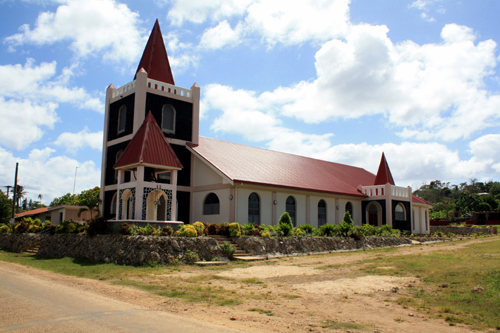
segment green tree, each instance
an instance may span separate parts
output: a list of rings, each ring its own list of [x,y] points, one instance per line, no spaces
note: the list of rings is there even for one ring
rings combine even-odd
[[[12,217],[12,200],[8,198],[6,194],[2,191],[0,189],[0,224],[8,223],[10,218]]]
[[[490,194],[491,195],[488,195],[481,197],[481,200],[485,203],[490,204],[488,205],[492,208],[490,209],[495,209],[499,208],[498,204],[498,200],[496,200],[494,196]]]
[[[460,197],[456,202],[456,206],[457,210],[467,212],[473,212],[477,211],[478,207],[478,205],[482,202],[478,195],[476,194],[462,193]]]
[[[78,217],[85,211],[89,211],[91,219],[93,218],[93,213],[97,213],[97,217],[99,214],[99,207],[101,202],[100,197],[100,189],[97,185],[95,188],[89,190],[85,190],[80,193],[78,197],[78,204],[83,207],[79,210]]]
[[[52,202],[50,204],[51,207],[65,205],[79,205],[78,199],[78,195],[73,195],[69,193],[57,198],[54,198]]]

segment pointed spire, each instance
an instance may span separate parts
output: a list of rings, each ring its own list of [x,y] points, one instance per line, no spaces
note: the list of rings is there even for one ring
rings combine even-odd
[[[385,153],[382,153],[382,156],[377,174],[374,185],[384,185],[388,183],[392,184],[390,185],[395,185],[392,175],[385,157]]]
[[[169,62],[163,39],[158,20],[157,19],[145,48],[140,62],[138,66],[134,80],[135,80],[138,72],[142,69],[148,73],[148,78],[170,84],[175,85]]]
[[[113,168],[117,169],[124,167],[136,165],[147,165],[162,166],[177,169],[182,169],[183,167],[164,135],[150,110],[143,123],[125,149]]]

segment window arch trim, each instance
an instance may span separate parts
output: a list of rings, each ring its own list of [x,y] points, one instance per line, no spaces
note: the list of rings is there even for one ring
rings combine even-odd
[[[253,192],[249,195],[248,200],[248,222],[251,223],[256,224],[260,224],[260,199],[259,195],[255,192]]]
[[[164,133],[175,133],[176,113],[175,109],[172,105],[168,104],[164,104],[162,108],[161,128]]]
[[[126,126],[126,119],[127,109],[126,105],[122,105],[119,109],[118,114],[117,133],[118,134],[125,132]]]
[[[296,225],[296,201],[294,197],[292,196],[288,196],[286,200],[286,212],[288,212],[292,221],[293,226],[295,227]]]
[[[215,193],[211,192],[205,198],[203,202],[203,215],[219,215],[220,213],[220,202],[218,197]]]

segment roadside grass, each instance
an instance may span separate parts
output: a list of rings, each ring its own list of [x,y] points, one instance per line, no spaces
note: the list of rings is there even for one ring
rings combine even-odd
[[[466,324],[479,329],[487,327],[500,329],[500,268],[500,240],[475,244],[471,244],[465,248],[425,254],[384,257],[377,256],[371,259],[368,264],[359,269],[366,274],[402,276],[411,276],[421,278],[423,284],[417,288],[410,288],[408,297],[399,297],[396,302],[406,307],[411,306],[423,311],[436,318],[442,318],[451,324]],[[388,265],[392,269],[386,270],[377,269]]]
[[[322,328],[326,328],[338,330],[366,330],[370,329],[370,327],[363,325],[355,323],[347,322],[340,322],[329,320],[325,320],[321,322],[321,326]]]

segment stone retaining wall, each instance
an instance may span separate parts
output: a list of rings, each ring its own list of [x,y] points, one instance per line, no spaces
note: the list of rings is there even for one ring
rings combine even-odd
[[[443,226],[431,226],[430,229],[430,233],[432,234],[436,232],[436,231],[440,231],[444,233],[452,233],[462,235],[469,235],[479,233],[487,234],[491,234],[495,233],[496,229],[496,228],[473,227],[465,227]]]
[[[175,257],[182,259],[187,249],[198,253],[200,260],[204,259],[210,261],[216,256],[222,256],[222,251],[214,239],[207,237],[190,238],[186,237],[163,237],[143,236],[97,235],[89,238],[87,235],[71,234],[40,235],[34,234],[0,234],[0,248],[15,252],[23,252],[32,247],[36,240],[40,239],[40,246],[37,256],[51,258],[61,258],[65,257],[78,258],[86,258],[92,261],[118,264],[139,265],[153,260],[161,264],[167,264],[169,259]]]
[[[0,234],[0,248],[15,252],[24,252],[37,244],[41,244],[37,256],[51,258],[69,257],[74,258],[86,258],[92,261],[131,265],[139,265],[150,261],[154,261],[160,264],[167,264],[169,259],[176,257],[182,260],[187,249],[197,252],[200,258],[209,261],[216,256],[222,256],[222,252],[216,241],[209,237],[186,238],[182,237],[125,236],[121,235],[99,235],[92,237],[86,235],[70,234],[41,235],[37,234]],[[236,241],[241,248],[254,255],[277,254],[287,255],[293,254],[376,248],[411,244],[411,240],[404,238],[393,238],[371,237],[359,240],[349,238],[312,237],[294,238],[278,238],[240,237]]]
[[[241,237],[237,239],[237,244],[245,251],[254,255],[275,254],[281,254],[285,255],[303,253],[323,252],[343,250],[368,249],[374,248],[396,246],[407,244],[412,244],[411,240],[404,238],[399,238],[369,237],[359,240],[355,240],[352,238],[321,237],[284,238]]]

